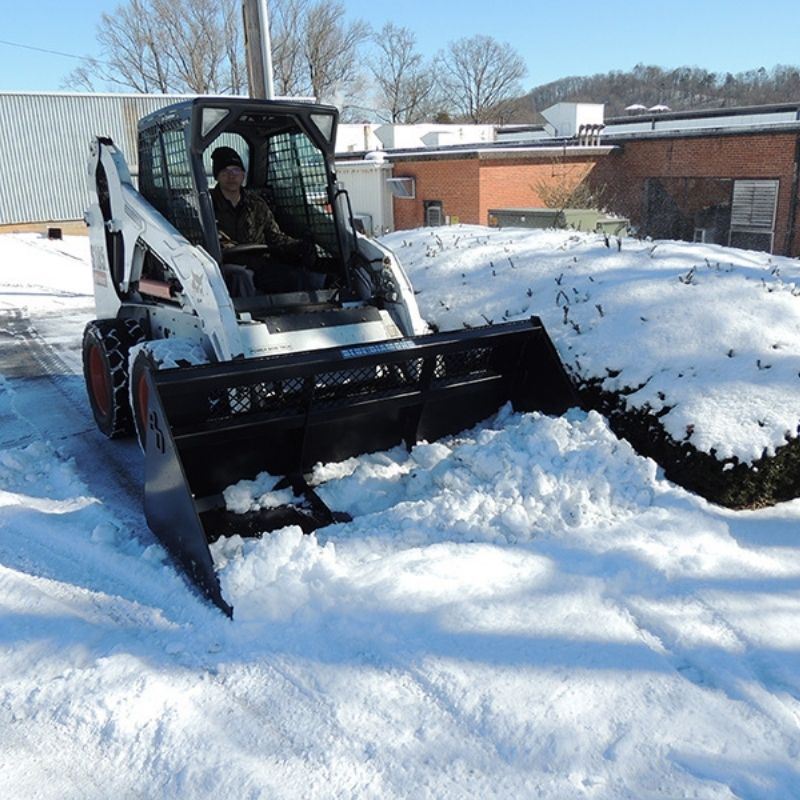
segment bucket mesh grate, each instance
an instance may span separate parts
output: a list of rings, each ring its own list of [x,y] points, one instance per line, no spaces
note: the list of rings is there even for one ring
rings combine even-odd
[[[255,383],[250,383],[214,389],[209,395],[209,419],[223,419],[231,416],[255,413],[267,415],[301,413],[311,405],[318,409],[332,409],[345,406],[360,399],[379,399],[391,396],[404,389],[419,390],[465,376],[478,377],[491,372],[490,359],[492,350],[489,346],[435,355],[428,359],[416,357],[397,361],[372,363],[366,366],[322,371],[310,376],[293,376]]]

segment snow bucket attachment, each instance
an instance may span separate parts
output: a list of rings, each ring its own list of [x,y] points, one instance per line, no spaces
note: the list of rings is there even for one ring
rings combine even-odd
[[[233,610],[223,599],[207,542],[237,529],[227,522],[221,495],[226,487],[264,472],[291,480],[302,487],[302,476],[315,465],[424,440],[431,441],[471,427],[510,401],[515,410],[559,414],[577,403],[573,387],[539,318],[526,321],[348,347],[148,372],[145,508],[148,524],[201,590],[229,616]],[[282,508],[242,522],[240,533],[260,533],[294,522],[309,530],[337,520],[311,491],[305,508]]]

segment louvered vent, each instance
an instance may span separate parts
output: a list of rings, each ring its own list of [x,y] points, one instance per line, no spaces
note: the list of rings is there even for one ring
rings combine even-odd
[[[771,232],[774,226],[779,180],[774,180],[734,180],[732,207],[731,226],[737,228]]]

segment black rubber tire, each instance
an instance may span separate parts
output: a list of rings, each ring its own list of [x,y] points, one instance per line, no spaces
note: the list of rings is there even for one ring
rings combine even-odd
[[[84,378],[90,405],[98,429],[109,438],[119,438],[130,435],[133,431],[132,416],[128,395],[128,360],[130,348],[145,339],[141,326],[135,320],[94,320],[87,324],[83,336],[82,354]]]
[[[151,340],[138,349],[130,365],[129,388],[130,386],[129,403],[132,410],[133,428],[142,451],[146,453],[147,433],[150,422],[148,413],[149,399],[149,391],[146,376],[147,371],[155,372],[162,368],[167,357],[169,366],[176,366],[173,360],[175,356],[174,346],[177,339]],[[205,355],[198,356],[196,352],[190,357],[178,357],[177,366],[188,366],[209,363]]]
[[[138,351],[130,367],[130,402],[132,409],[133,428],[142,451],[146,452],[148,404],[149,393],[145,375],[147,370],[156,371],[160,367],[160,363],[146,346]]]

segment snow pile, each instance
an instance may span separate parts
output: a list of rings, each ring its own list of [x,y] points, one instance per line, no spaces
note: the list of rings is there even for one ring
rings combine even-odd
[[[642,513],[652,502],[655,465],[636,456],[629,446],[615,438],[599,415],[577,412],[556,420],[536,414],[517,415],[505,410],[488,426],[431,444],[420,444],[409,453],[400,448],[318,468],[313,479],[326,481],[319,491],[328,506],[353,515],[353,522],[318,531],[318,541],[343,543],[369,561],[381,554],[449,543],[478,543],[516,546],[552,536],[572,536],[580,529],[604,531]],[[290,564],[292,570],[325,571],[335,562],[326,546],[311,563],[292,554],[276,558],[275,537],[253,542],[236,537],[213,545],[215,561],[222,571],[223,593],[229,592],[239,608],[257,609],[256,614],[276,609],[272,599],[264,599],[262,586],[274,582],[278,564]],[[246,511],[263,506],[270,480],[264,475],[260,481],[242,481],[229,489],[230,504]],[[480,585],[486,578],[477,562],[471,579]],[[302,585],[315,583],[312,575],[303,578]],[[460,593],[465,590],[462,580],[454,588]],[[247,552],[247,559],[233,558]]]
[[[800,550],[795,546],[765,546],[758,539],[790,534],[800,514],[800,503],[759,515],[716,512],[659,479],[656,468],[614,437],[598,414],[575,412],[561,419],[504,412],[493,423],[408,453],[398,450],[319,468],[326,501],[356,518],[305,537],[293,527],[259,540],[228,539],[213,546],[226,597],[235,603],[237,621],[252,636],[266,622],[273,646],[300,659],[352,667],[346,682],[324,680],[325,694],[338,708],[343,699],[364,736],[376,715],[405,736],[380,736],[369,750],[372,764],[385,777],[412,769],[429,789],[421,796],[666,797],[773,797],[790,796],[798,775],[793,754],[800,744],[795,715],[800,712],[800,684],[795,671],[800,638],[790,619],[800,611]],[[374,697],[363,696],[361,679],[374,669],[383,676]],[[418,773],[417,749],[430,754],[432,774]],[[752,521],[760,533],[746,535]]]
[[[749,463],[797,436],[800,410],[800,265],[796,260],[713,245],[676,242],[605,239],[602,235],[549,230],[491,229],[469,225],[395,233],[385,238],[404,263],[415,287],[423,316],[444,330],[540,315],[564,362],[579,380],[600,379],[607,390],[629,389],[628,406],[666,412],[660,420],[675,441],[688,440],[699,450]]]

